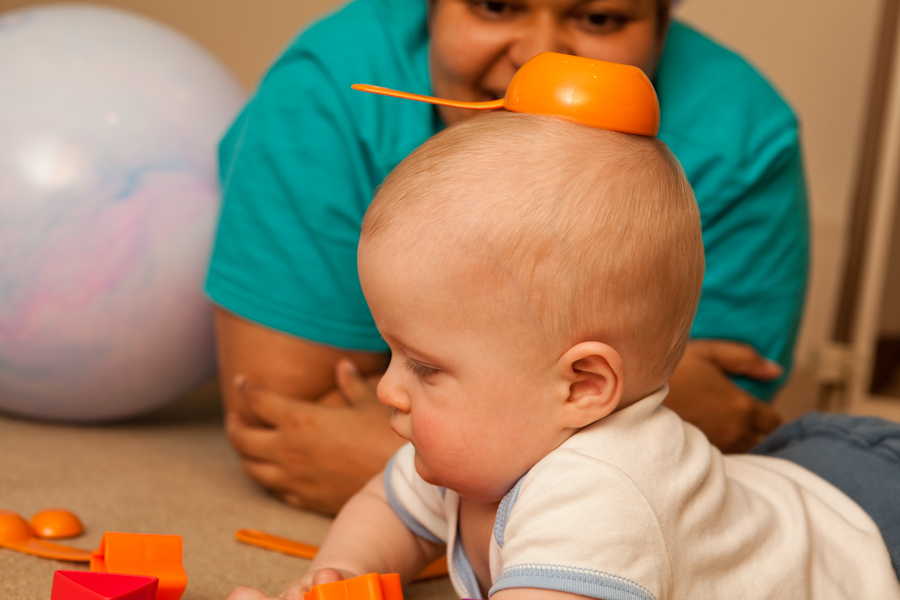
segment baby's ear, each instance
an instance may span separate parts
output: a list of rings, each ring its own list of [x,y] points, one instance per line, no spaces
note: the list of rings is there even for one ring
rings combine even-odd
[[[624,386],[622,358],[616,350],[607,344],[592,341],[580,343],[567,350],[559,360],[559,365],[565,378],[570,381],[568,397],[563,408],[563,426],[577,428],[584,427],[612,413],[618,405],[622,397]]]

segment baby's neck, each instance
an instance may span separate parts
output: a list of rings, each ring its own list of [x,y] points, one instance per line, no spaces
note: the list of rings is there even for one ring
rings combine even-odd
[[[626,391],[616,408],[611,414],[622,410],[651,395],[661,390],[666,383],[661,384],[663,385],[655,386],[645,386],[650,391],[641,390],[634,392]]]
[[[490,544],[497,512],[500,502],[484,503],[474,502],[461,497],[458,516],[459,520],[459,538],[456,542],[462,544],[480,586],[482,597],[487,598],[487,593],[492,584],[490,572],[489,554]]]

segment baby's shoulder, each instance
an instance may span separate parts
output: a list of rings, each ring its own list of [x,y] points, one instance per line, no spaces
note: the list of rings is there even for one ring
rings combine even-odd
[[[667,579],[671,571],[664,532],[654,506],[622,465],[568,448],[560,448],[550,454],[527,473],[501,502],[495,522],[490,567],[495,578],[493,591],[517,587],[537,587],[600,598],[615,597],[644,598],[656,596],[668,587]],[[586,594],[586,581],[593,592]]]
[[[686,424],[671,410],[647,399],[582,430],[536,464],[525,474],[502,502],[498,519],[551,520],[559,517],[575,522],[596,519],[596,515],[620,515],[624,520],[635,519],[650,523],[676,518],[677,509],[697,485],[714,482],[718,486],[724,483],[720,465],[721,457],[699,430]]]
[[[595,520],[598,514],[611,515],[644,513],[643,519],[655,520],[654,508],[648,500],[646,490],[639,476],[642,466],[626,459],[618,452],[603,453],[603,448],[592,448],[590,443],[579,445],[574,444],[556,449],[541,460],[524,475],[502,501],[498,510],[496,534],[498,541],[502,541],[507,524],[511,522],[530,528],[537,526],[552,528],[559,527],[574,527],[577,532],[579,524]]]

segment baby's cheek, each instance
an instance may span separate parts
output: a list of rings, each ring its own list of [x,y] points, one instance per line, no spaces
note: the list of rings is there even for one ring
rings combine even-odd
[[[503,468],[496,460],[496,448],[492,447],[492,437],[489,432],[481,431],[478,423],[451,415],[437,414],[414,414],[415,441],[417,459],[416,464],[418,473],[427,482],[449,488],[472,500],[484,502],[497,500],[505,494]]]
[[[423,447],[432,443],[436,435],[440,433],[435,423],[436,419],[429,415],[427,411],[420,409],[416,409],[410,415],[410,421],[413,437],[413,441],[417,448]]]
[[[453,411],[421,409],[418,407],[410,413],[415,445],[423,450],[428,449],[443,453],[449,452],[455,454],[471,446],[474,436],[478,435],[478,425],[473,418],[468,418],[464,410]]]

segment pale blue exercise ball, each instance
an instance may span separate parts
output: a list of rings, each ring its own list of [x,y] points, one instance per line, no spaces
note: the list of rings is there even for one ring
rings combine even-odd
[[[212,313],[202,289],[219,203],[216,151],[218,141],[244,101],[244,92],[231,74],[203,48],[169,27],[132,13],[93,5],[47,5],[0,15],[0,411],[30,418],[77,422],[109,421],[143,414],[182,395],[211,375],[214,368]]]

